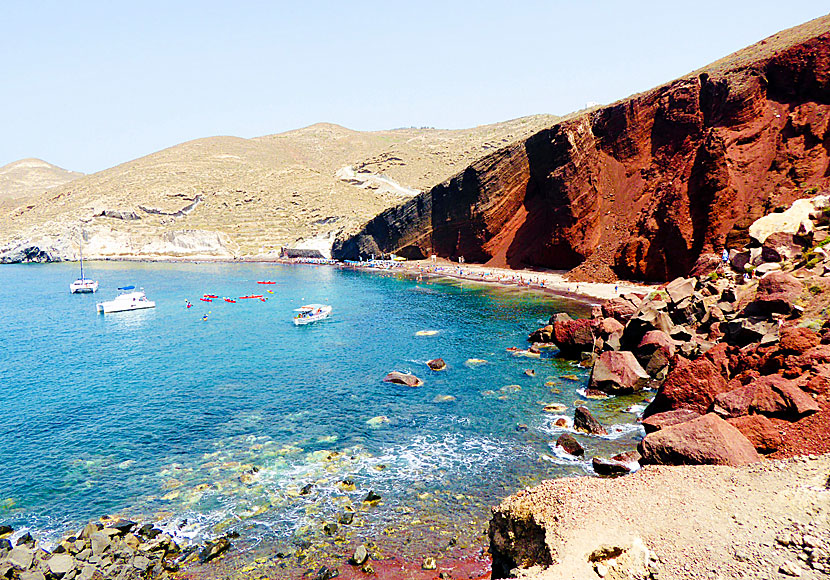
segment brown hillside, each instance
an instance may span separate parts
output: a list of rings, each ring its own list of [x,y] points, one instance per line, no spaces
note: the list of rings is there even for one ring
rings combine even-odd
[[[378,212],[438,183],[487,153],[524,138],[556,120],[553,116],[543,115],[463,130],[405,129],[362,133],[331,124],[319,124],[295,131],[251,139],[215,137],[188,142],[76,180],[5,212],[0,207],[0,253],[5,261],[19,260],[22,248],[42,249],[41,259],[72,259],[76,254],[78,236],[83,229],[85,255],[93,258],[212,257],[248,257],[270,255],[298,239],[355,229]]]
[[[368,223],[358,235],[337,243],[337,255],[344,258],[390,251],[420,257],[431,253],[499,266],[571,269],[574,279],[623,277],[663,281],[689,272],[701,254],[744,240],[747,225],[765,213],[830,183],[830,15],[778,34],[672,82],[605,107],[573,116],[520,142],[493,153],[423,195],[387,211]]]
[[[0,203],[27,197],[42,193],[47,190],[63,185],[82,176],[82,173],[66,170],[39,159],[27,158],[0,167]]]

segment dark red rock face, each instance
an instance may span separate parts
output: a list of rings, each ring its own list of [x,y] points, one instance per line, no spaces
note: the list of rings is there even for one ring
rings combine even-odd
[[[830,139],[830,15],[779,34],[680,79],[600,109],[572,117],[521,142],[491,154],[443,184],[371,220],[359,234],[335,243],[335,258],[352,259],[372,253],[395,252],[411,258],[435,254],[498,266],[576,269],[574,277],[608,278],[612,276],[661,281],[688,274],[703,255],[744,240],[747,226],[770,209],[807,195],[805,189],[830,185],[828,166]]]

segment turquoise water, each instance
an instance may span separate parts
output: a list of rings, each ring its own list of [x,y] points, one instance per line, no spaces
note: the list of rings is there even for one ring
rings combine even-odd
[[[531,292],[438,281],[427,283],[399,277],[317,266],[91,263],[87,273],[101,282],[97,295],[69,295],[67,286],[78,274],[74,264],[2,266],[0,274],[3,345],[0,354],[0,521],[51,538],[107,514],[157,520],[183,537],[202,538],[237,529],[250,544],[319,535],[323,523],[345,509],[356,509],[362,535],[405,528],[410,539],[420,525],[480,536],[492,504],[521,487],[546,478],[590,472],[585,462],[563,458],[550,444],[562,430],[542,409],[543,403],[564,403],[569,417],[588,372],[545,354],[540,360],[513,356],[506,347],[527,347],[526,336],[557,310],[584,317],[590,305]],[[626,401],[587,403],[606,423],[617,425],[609,438],[582,438],[589,455],[611,453],[637,439],[632,415],[620,412]],[[117,285],[143,286],[156,309],[108,315],[96,314],[94,303],[114,297]],[[302,328],[291,324],[292,309],[312,301],[333,305],[332,318]],[[410,371],[425,380],[421,388],[409,388],[381,382],[390,370]],[[199,302],[202,293],[233,297],[263,293],[269,301]],[[437,356],[447,360],[447,371],[433,373],[424,362]],[[384,499],[371,509],[361,503],[370,489]],[[438,331],[433,336],[416,336],[422,330]],[[278,282],[273,285],[257,285],[263,278]]]

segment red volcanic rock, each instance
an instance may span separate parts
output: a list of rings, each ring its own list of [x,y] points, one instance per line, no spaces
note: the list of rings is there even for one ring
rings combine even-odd
[[[701,357],[693,361],[680,357],[675,357],[674,363],[665,380],[651,404],[645,409],[644,416],[648,417],[660,412],[681,408],[690,409],[700,413],[707,413],[717,395],[730,389],[726,379],[709,359]]]
[[[773,204],[781,207],[804,195],[807,187],[828,187],[828,151],[820,145],[829,139],[830,17],[824,16],[775,36],[664,85],[601,108],[572,116],[522,141],[493,152],[445,182],[377,216],[352,237],[335,241],[334,258],[347,259],[389,252],[415,257],[433,254],[496,266],[537,266],[558,269],[580,268],[580,272],[607,276],[610,266],[619,277],[662,281],[687,275],[702,254],[712,254],[747,238],[747,227]]]
[[[762,249],[762,257],[765,262],[778,262],[794,259],[802,254],[802,247],[791,233],[779,232],[774,232],[765,239]]]
[[[820,407],[814,399],[789,380],[779,375],[763,376],[751,385],[755,390],[751,405],[751,410],[762,414],[796,420],[805,415],[819,411]]]
[[[646,433],[651,433],[667,427],[695,419],[702,416],[700,413],[687,409],[677,409],[652,415],[642,420],[642,424]]]
[[[724,343],[718,343],[707,351],[704,356],[713,363],[716,369],[728,380],[731,375],[730,368],[730,364],[728,352],[729,346]]]
[[[778,271],[774,271],[761,278],[758,284],[755,298],[745,309],[746,313],[752,315],[759,314],[764,315],[774,313],[790,313],[793,303],[803,289],[801,282],[790,274]]]
[[[587,319],[580,319],[576,320],[555,320],[553,323],[552,341],[559,347],[561,355],[566,357],[573,356],[578,356],[581,352],[593,350],[594,338],[595,338],[592,326],[592,321]]]
[[[779,332],[779,349],[796,353],[803,353],[820,344],[820,338],[818,334],[812,330],[803,327],[789,326],[783,326]]]
[[[782,445],[782,437],[779,431],[771,420],[762,415],[753,414],[727,419],[727,422],[736,428],[755,446],[756,450],[762,453],[770,453],[775,451]]]
[[[594,324],[594,328],[597,333],[602,336],[609,336],[615,333],[622,333],[624,329],[624,325],[614,318],[609,317],[600,319]]]
[[[574,436],[569,433],[564,433],[556,440],[556,445],[562,448],[567,453],[573,456],[580,456],[584,454],[584,449]]]
[[[626,394],[641,390],[648,384],[649,376],[637,360],[633,353],[629,351],[608,351],[600,354],[593,367],[589,381],[589,387],[612,395]]]
[[[740,417],[748,414],[752,405],[757,389],[755,385],[750,384],[745,386],[738,387],[726,392],[716,395],[712,410],[719,415],[728,418]]]
[[[699,418],[662,429],[646,436],[640,443],[638,449],[642,456],[641,464],[690,465],[709,464],[738,466],[756,462],[761,459],[754,446],[738,429],[716,415],[709,413]]]

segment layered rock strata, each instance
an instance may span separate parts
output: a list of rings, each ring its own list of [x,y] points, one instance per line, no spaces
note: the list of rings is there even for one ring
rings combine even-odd
[[[335,242],[334,257],[353,259],[392,252],[414,259],[434,254],[497,266],[575,269],[573,277],[601,279],[615,276],[649,280],[666,280],[689,274],[702,253],[747,241],[747,227],[758,217],[830,183],[828,168],[830,143],[830,15],[783,32],[677,80],[605,107],[577,114],[520,142],[496,151],[435,188],[376,216],[358,234]]]

